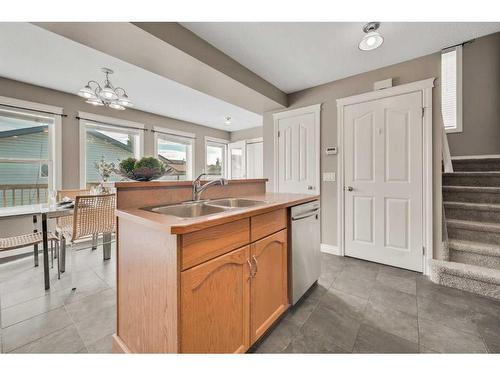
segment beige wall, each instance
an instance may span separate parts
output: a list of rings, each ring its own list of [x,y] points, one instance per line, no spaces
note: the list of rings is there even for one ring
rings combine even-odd
[[[500,154],[500,32],[478,39],[463,47],[463,132],[450,134],[448,136],[452,156]]]
[[[246,129],[241,130],[233,132],[230,133],[230,138],[231,142],[250,139],[259,138],[263,136],[263,127],[261,126],[262,127],[257,127]]]
[[[289,95],[290,108],[297,108],[319,103],[323,103],[321,113],[321,172],[337,172],[337,155],[327,156],[322,152],[326,146],[337,146],[337,118],[336,99],[372,91],[374,82],[382,79],[393,78],[394,85],[398,85],[439,76],[440,72],[440,54],[438,53],[406,62],[365,73],[298,92]],[[322,243],[335,246],[337,242],[337,182],[321,182],[322,223]],[[440,103],[439,86],[433,90],[433,102],[434,148],[434,193],[439,195],[441,190],[440,167],[440,144],[441,140],[439,130],[442,125],[441,117],[439,113]],[[264,114],[264,160],[273,160],[274,150],[272,112]],[[264,176],[270,179],[268,188],[273,189],[273,163],[264,163]],[[435,225],[435,234],[434,247],[439,244],[441,229],[439,225]],[[441,209],[434,208],[434,217],[436,221],[440,222]]]
[[[0,96],[4,96],[62,107],[68,116],[62,118],[62,139],[63,143],[62,150],[63,161],[62,186],[67,189],[79,187],[79,153],[74,151],[79,149],[79,122],[75,117],[78,111],[82,111],[122,119],[143,123],[148,130],[155,126],[163,126],[167,128],[196,134],[195,147],[195,174],[200,173],[204,167],[204,146],[205,136],[215,137],[229,140],[230,136],[228,132],[153,114],[131,109],[120,111],[103,108],[97,108],[85,103],[83,99],[77,96],[0,77]],[[152,131],[145,131],[144,155],[151,155],[154,151],[154,140]]]

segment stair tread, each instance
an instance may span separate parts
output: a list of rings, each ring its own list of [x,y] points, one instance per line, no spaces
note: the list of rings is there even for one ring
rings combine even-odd
[[[445,206],[445,207],[452,208],[457,208],[473,210],[486,211],[500,211],[500,204],[494,203],[477,203],[450,201],[445,201],[443,202]]]
[[[500,223],[495,223],[476,221],[465,220],[453,219],[446,219],[447,226],[450,227],[465,229],[474,230],[484,232],[495,232],[500,233]]]
[[[468,264],[439,260],[432,260],[433,267],[438,267],[440,271],[452,275],[476,280],[491,284],[500,285],[500,270],[484,267]]]
[[[480,192],[489,193],[496,193],[500,194],[500,187],[480,186],[450,186],[446,185],[442,187],[443,191],[458,192],[477,192],[482,193]]]
[[[488,177],[486,176],[493,177],[500,177],[500,171],[458,171],[454,172],[446,172],[442,174],[443,176],[450,177],[456,176],[465,177],[481,177],[483,176]]]
[[[500,245],[491,244],[465,240],[453,239],[449,239],[448,244],[449,248],[457,251],[468,252],[483,255],[500,257]]]

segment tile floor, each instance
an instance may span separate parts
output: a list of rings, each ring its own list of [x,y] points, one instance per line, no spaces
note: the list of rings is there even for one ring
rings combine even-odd
[[[435,285],[419,274],[359,260],[323,254],[322,275],[318,283],[303,301],[289,311],[251,351],[259,353],[431,353],[471,353],[500,352],[500,301],[492,300],[449,288]],[[106,353],[111,351],[111,336],[115,329],[115,271],[114,252],[111,260],[103,263],[101,246],[96,251],[84,250],[69,253],[67,271],[59,281],[52,269],[52,289],[48,292],[44,292],[42,268],[33,268],[31,258],[0,265],[0,340],[2,352],[25,353],[65,352],[82,353]]]
[[[304,300],[288,311],[280,322],[251,350],[258,353],[488,353],[500,353],[500,302],[458,290],[433,284],[420,274],[351,258],[346,258],[323,254],[322,275],[317,285]]]
[[[51,290],[45,291],[43,287],[43,270],[41,266],[34,269],[32,257],[0,265],[0,316],[1,328],[0,333],[1,353],[111,353],[111,337],[115,330],[115,251],[113,243],[111,260],[103,261],[101,245],[94,251],[88,249],[68,252],[66,272],[58,281],[55,267],[51,272]]]

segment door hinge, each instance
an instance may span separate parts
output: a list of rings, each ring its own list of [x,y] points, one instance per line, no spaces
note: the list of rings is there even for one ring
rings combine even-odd
[[[280,131],[278,131],[278,137],[280,137]]]
[[[425,255],[426,254],[426,250],[424,245],[422,248],[422,255]]]
[[[422,107],[422,119],[425,115],[425,107]]]

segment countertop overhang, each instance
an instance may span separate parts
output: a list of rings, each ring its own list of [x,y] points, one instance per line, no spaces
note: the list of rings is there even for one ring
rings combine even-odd
[[[266,201],[266,204],[253,207],[232,209],[224,212],[195,218],[183,219],[178,217],[151,212],[139,208],[118,210],[116,211],[116,215],[120,218],[131,220],[139,224],[145,225],[174,234],[184,234],[204,229],[218,225],[283,208],[290,207],[319,199],[319,195],[314,195],[283,193],[264,193],[266,194],[245,196],[240,198],[252,199]]]

